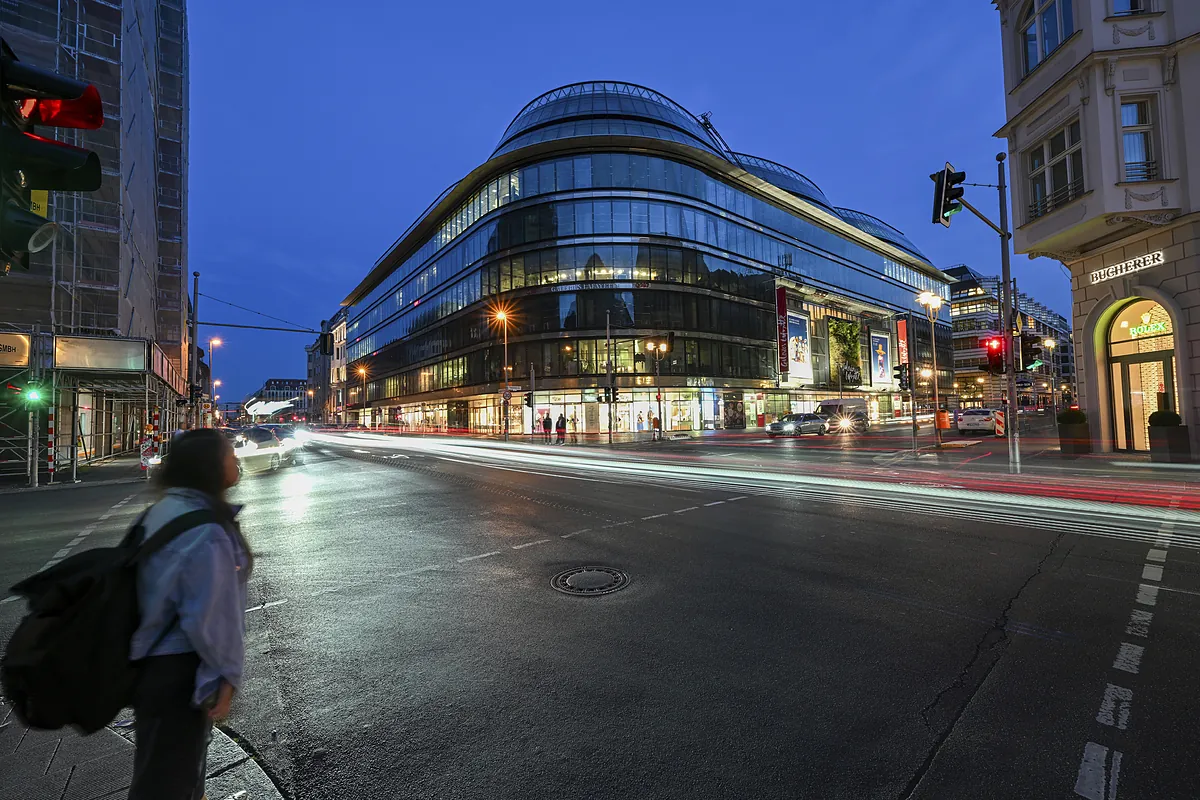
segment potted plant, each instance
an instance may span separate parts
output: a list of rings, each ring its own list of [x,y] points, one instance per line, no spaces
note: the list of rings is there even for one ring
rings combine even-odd
[[[1152,413],[1148,419],[1151,456],[1152,462],[1177,463],[1187,463],[1191,461],[1190,446],[1187,427],[1183,425],[1179,414],[1170,410],[1159,410]]]
[[[1060,452],[1063,457],[1091,454],[1091,439],[1086,414],[1078,409],[1066,409],[1058,414],[1057,418],[1060,442]]]

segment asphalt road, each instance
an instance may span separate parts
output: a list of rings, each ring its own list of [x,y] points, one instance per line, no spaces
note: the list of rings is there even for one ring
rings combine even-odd
[[[247,618],[249,674],[230,722],[295,798],[708,798],[1194,797],[1200,782],[1196,725],[1200,523],[1195,514],[1041,498],[1020,499],[932,486],[908,486],[735,464],[714,454],[678,460],[635,452],[333,436],[311,446],[301,466],[246,478],[234,492],[257,557]],[[9,583],[62,551],[113,542],[144,500],[125,486],[1,497],[10,524],[0,538],[0,580]],[[628,587],[605,596],[573,597],[551,589],[552,576],[588,564],[627,572]],[[7,637],[21,607],[0,603],[0,633]]]

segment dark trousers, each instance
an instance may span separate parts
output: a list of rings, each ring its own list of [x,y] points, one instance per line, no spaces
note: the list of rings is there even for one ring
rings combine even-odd
[[[211,735],[211,723],[206,709],[197,709],[191,704],[199,658],[195,653],[150,657],[143,660],[134,700],[136,727],[136,747],[133,779],[128,800],[199,800],[203,797],[207,745]]]

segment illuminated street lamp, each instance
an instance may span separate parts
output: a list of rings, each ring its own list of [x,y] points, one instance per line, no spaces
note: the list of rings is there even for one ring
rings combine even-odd
[[[359,367],[357,371],[359,376],[362,378],[362,391],[363,413],[365,416],[367,405],[366,407],[367,397],[367,371],[365,367]]]
[[[1056,340],[1052,338],[1047,338],[1043,341],[1043,345],[1050,351],[1050,369],[1051,379],[1053,380],[1055,376],[1055,362],[1053,356],[1053,351],[1057,344]],[[1052,410],[1052,414],[1056,414],[1056,400],[1053,389],[1051,387],[1050,395]],[[1043,384],[1043,387],[1050,388],[1047,384]]]
[[[223,341],[217,337],[213,337],[208,340],[208,358],[210,370],[210,381],[215,373],[214,362],[213,364],[214,349],[222,345]],[[219,383],[214,383],[213,385],[219,385]]]
[[[918,295],[917,302],[925,308],[927,317],[930,323],[931,329],[932,374],[936,375],[937,369],[936,338],[936,316],[943,302],[941,296],[925,290]],[[935,442],[938,447],[942,446],[941,432],[938,423],[937,415],[940,409],[937,380],[934,376],[932,383],[933,389],[934,423]]]
[[[509,408],[511,393],[510,375],[508,353],[508,332],[510,315],[502,308],[495,311],[493,319],[503,327],[503,365],[505,388],[502,404],[504,419],[504,440],[508,442],[509,434]]]

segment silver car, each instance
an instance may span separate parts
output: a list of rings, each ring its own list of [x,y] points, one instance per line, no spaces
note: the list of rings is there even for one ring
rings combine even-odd
[[[992,409],[974,408],[962,410],[958,415],[957,424],[960,435],[964,436],[972,432],[978,432],[994,434],[996,425],[995,413]]]
[[[816,414],[798,413],[785,415],[778,420],[769,424],[766,429],[768,437],[787,436],[794,436],[806,434],[825,435],[829,429],[828,421]]]

